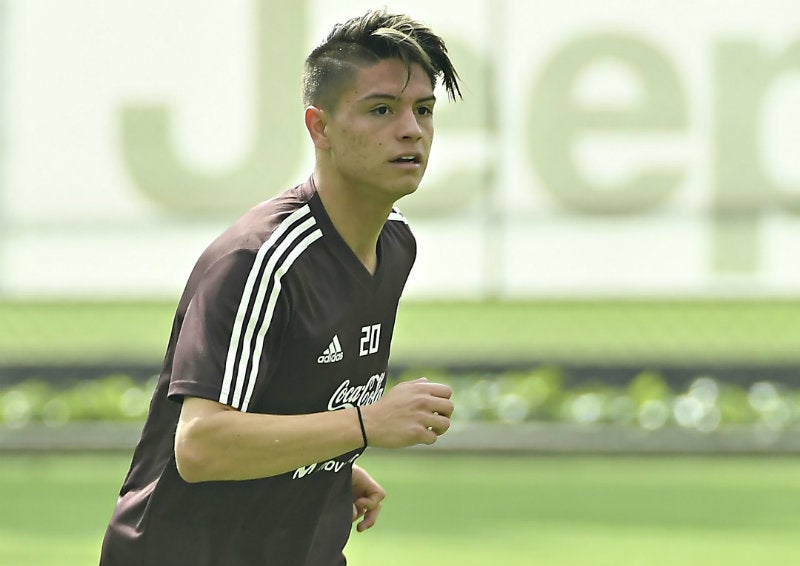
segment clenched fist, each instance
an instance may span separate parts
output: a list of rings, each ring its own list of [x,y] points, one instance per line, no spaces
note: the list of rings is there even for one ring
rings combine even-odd
[[[432,444],[449,429],[454,405],[451,400],[452,390],[448,385],[431,382],[425,377],[416,380],[399,383],[375,403],[362,408],[364,426],[371,446],[390,448],[398,448],[421,444]]]

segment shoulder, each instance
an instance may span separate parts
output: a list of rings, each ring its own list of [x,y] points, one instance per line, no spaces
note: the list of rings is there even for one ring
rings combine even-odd
[[[394,237],[400,243],[405,247],[415,251],[416,249],[416,241],[407,219],[398,207],[393,207],[389,215],[385,224],[384,230]]]
[[[399,208],[393,207],[391,211],[387,220],[389,222],[399,222],[408,226],[408,221]]]
[[[406,218],[399,209],[394,207],[385,222],[381,237],[382,255],[382,260],[392,265],[394,270],[409,272],[416,259],[417,253],[417,245],[415,237]]]
[[[286,263],[288,254],[290,259],[321,236],[308,203],[310,197],[303,185],[299,185],[255,206],[240,217],[208,246],[197,260],[187,285],[190,292],[203,280],[218,280],[230,285],[230,278],[245,279],[252,270],[260,270]]]
[[[218,238],[220,244],[228,250],[239,248],[257,250],[265,244],[273,244],[287,234],[299,229],[301,230],[314,224],[313,217],[309,204],[312,194],[305,190],[305,184],[288,190],[270,199],[259,204],[240,217],[231,227]]]
[[[285,248],[300,243],[312,233],[316,224],[309,206],[310,194],[305,183],[281,193],[274,197],[255,206],[240,217],[208,246],[202,255],[198,263],[208,266],[227,256],[233,255],[239,258],[250,258],[251,262],[271,248]]]

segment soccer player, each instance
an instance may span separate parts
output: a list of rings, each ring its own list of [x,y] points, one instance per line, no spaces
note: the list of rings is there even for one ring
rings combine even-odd
[[[372,11],[334,27],[328,38],[307,57],[304,73],[305,124],[315,148],[315,168],[309,180],[250,210],[206,249],[192,272],[178,306],[163,367],[146,422],[104,539],[100,560],[101,566],[156,566],[345,565],[343,550],[354,521],[361,532],[375,524],[385,492],[355,461],[368,446],[395,448],[432,443],[449,428],[453,406],[449,387],[422,379],[404,382],[385,392],[389,352],[398,302],[416,254],[415,239],[394,202],[416,190],[426,168],[433,135],[434,88],[440,80],[451,99],[460,98],[458,79],[442,39],[408,16]]]

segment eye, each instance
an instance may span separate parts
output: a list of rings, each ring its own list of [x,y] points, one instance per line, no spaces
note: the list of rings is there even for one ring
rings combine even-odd
[[[433,108],[429,106],[422,106],[417,109],[417,113],[422,116],[429,116],[433,114]]]
[[[371,110],[371,113],[375,115],[381,115],[379,116],[387,115],[390,111],[389,107],[385,105],[381,105],[376,107]]]

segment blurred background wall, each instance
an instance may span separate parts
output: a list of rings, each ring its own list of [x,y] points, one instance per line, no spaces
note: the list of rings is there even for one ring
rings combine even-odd
[[[638,297],[769,298],[798,296],[800,263],[793,259],[800,242],[800,17],[790,0],[730,3],[722,0],[662,1],[409,1],[388,3],[388,8],[417,16],[446,38],[464,83],[464,103],[437,105],[437,136],[429,172],[418,193],[398,203],[411,220],[420,241],[420,257],[408,290],[408,298],[503,298]],[[174,298],[198,254],[216,234],[248,207],[307,177],[313,155],[302,121],[298,80],[303,58],[335,22],[374,5],[362,1],[246,0],[217,3],[99,0],[4,0],[0,14],[0,298]]]
[[[646,413],[648,400],[658,399],[662,425],[671,413],[679,424],[680,392],[718,391],[690,402],[714,423],[777,422],[781,429],[800,421],[800,263],[795,258],[800,242],[800,13],[790,0],[728,2],[723,0],[638,1],[408,0],[388,3],[388,9],[410,13],[444,36],[463,79],[464,102],[452,104],[439,92],[436,139],[428,174],[416,194],[399,201],[419,240],[419,253],[393,340],[393,374],[417,376],[432,368],[477,377],[475,413],[501,419],[508,411],[481,409],[486,398],[497,405],[510,394],[519,420],[591,417],[590,422],[627,420],[633,412],[614,413],[614,400],[623,395]],[[124,373],[142,384],[159,369],[177,298],[196,258],[208,243],[249,207],[307,179],[313,164],[312,148],[303,124],[299,82],[303,59],[335,23],[376,6],[365,1],[245,0],[222,2],[89,0],[0,0],[0,386],[38,377],[65,385]],[[0,392],[4,414],[34,415],[56,393],[34,389],[21,413],[19,391]],[[118,411],[129,382],[110,380],[110,394],[79,392],[76,398],[103,399]],[[526,379],[483,381],[484,372],[533,371]],[[721,387],[709,389],[707,378],[737,385],[724,403]],[[148,384],[136,394],[146,410]],[[590,385],[597,397],[583,398]]]

